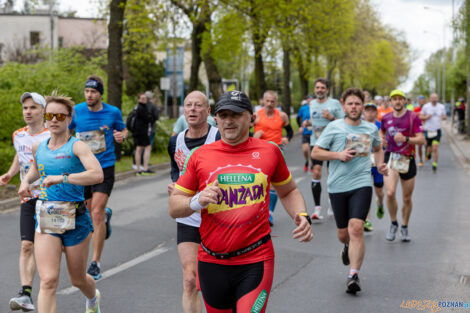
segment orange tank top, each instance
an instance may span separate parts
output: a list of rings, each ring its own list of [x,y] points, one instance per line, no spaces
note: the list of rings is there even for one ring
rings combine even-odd
[[[268,117],[265,112],[264,108],[256,112],[259,117],[258,123],[255,126],[255,132],[262,130],[263,132],[261,139],[271,141],[279,145],[281,144],[282,140],[282,131],[284,123],[280,115],[280,111],[274,108],[274,116]]]

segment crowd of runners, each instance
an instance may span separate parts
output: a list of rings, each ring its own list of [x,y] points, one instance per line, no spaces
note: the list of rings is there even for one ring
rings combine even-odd
[[[403,243],[411,240],[409,225],[413,205],[412,198],[416,175],[426,160],[431,160],[433,172],[437,171],[442,122],[447,114],[436,93],[431,94],[428,103],[420,95],[415,106],[401,90],[392,90],[386,97],[375,96],[373,102],[369,93],[356,88],[345,89],[339,100],[329,97],[330,87],[327,79],[319,78],[314,82],[314,93],[304,99],[298,113],[305,172],[312,174],[311,186],[314,208],[308,208],[286,164],[283,151],[294,136],[289,116],[277,108],[279,95],[274,91],[266,91],[260,101],[263,105],[254,109],[247,94],[237,91],[226,92],[216,101],[213,118],[206,94],[198,91],[190,92],[184,100],[182,117],[168,143],[168,153],[171,159],[171,182],[168,186],[170,216],[176,219],[177,249],[183,274],[182,308],[184,312],[202,312],[203,302],[207,312],[265,312],[274,274],[274,250],[270,235],[278,198],[293,221],[293,239],[308,243],[313,238],[312,221],[319,223],[323,218],[322,212],[335,219],[338,238],[341,244],[341,262],[350,268],[346,278],[346,292],[354,294],[361,290],[359,275],[365,254],[364,231],[373,231],[369,213],[374,192],[376,197],[376,215],[381,220],[388,210],[391,223],[385,239],[393,242],[399,229]],[[7,173],[0,177],[0,185],[6,185],[19,171],[21,178],[19,193],[21,200],[20,223],[21,245],[19,264],[21,287],[20,294],[9,301],[11,310],[33,311],[32,288],[36,268],[40,279],[37,307],[39,313],[56,313],[56,296],[62,252],[64,252],[70,280],[86,297],[86,313],[100,313],[100,294],[94,282],[102,277],[100,261],[105,240],[110,236],[112,210],[106,206],[114,184],[115,144],[125,141],[128,134],[120,110],[102,101],[103,81],[99,76],[89,76],[84,83],[85,102],[75,105],[69,97],[55,93],[45,98],[34,92],[25,92],[20,98],[26,126],[13,132],[13,144],[17,152]],[[399,225],[396,191],[399,181],[402,189],[401,220]],[[327,189],[329,204],[321,203],[322,189]],[[87,266],[90,242],[92,246],[91,263]],[[322,175],[326,175],[327,179],[322,188]]]

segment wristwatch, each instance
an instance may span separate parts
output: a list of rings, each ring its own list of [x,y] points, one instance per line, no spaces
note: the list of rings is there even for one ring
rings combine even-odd
[[[62,182],[65,184],[68,183],[69,173],[65,173],[63,174],[63,178]]]
[[[303,212],[304,213],[298,213],[299,216],[304,216],[307,220],[310,225],[312,224],[312,221],[310,217],[307,213]]]
[[[410,139],[410,137],[408,136],[406,136],[406,142],[408,143]]]

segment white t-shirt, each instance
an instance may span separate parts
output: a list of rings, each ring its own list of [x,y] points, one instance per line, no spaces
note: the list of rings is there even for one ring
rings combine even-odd
[[[432,103],[426,103],[422,108],[421,114],[424,115],[431,115],[431,118],[424,121],[424,129],[427,131],[436,131],[440,129],[441,129],[442,121],[442,116],[446,115],[445,105],[438,103],[436,105],[432,105]]]
[[[50,137],[50,132],[46,128],[38,134],[31,135],[28,130],[28,126],[24,126],[26,127],[16,130],[13,134],[13,141],[14,147],[17,153],[20,166],[20,179],[22,180],[32,165],[33,161],[32,147],[35,142],[42,142]],[[38,180],[32,184],[33,194],[34,196],[38,196],[40,192],[39,188],[40,180]]]

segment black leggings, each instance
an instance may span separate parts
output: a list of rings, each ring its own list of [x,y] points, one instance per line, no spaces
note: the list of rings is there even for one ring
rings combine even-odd
[[[338,230],[339,229],[347,228],[350,219],[355,218],[365,221],[367,217],[370,207],[372,196],[372,187],[363,187],[349,191],[340,193],[331,193],[329,194]]]

